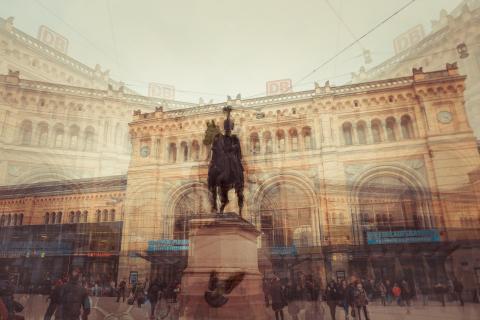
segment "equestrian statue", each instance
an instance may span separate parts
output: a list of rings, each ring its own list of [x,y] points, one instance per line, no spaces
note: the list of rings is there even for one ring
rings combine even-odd
[[[227,106],[223,109],[227,116],[224,122],[224,134],[219,132],[214,136],[211,149],[211,158],[208,171],[208,187],[210,194],[210,199],[212,212],[218,213],[217,203],[217,195],[219,191],[221,205],[219,212],[222,215],[225,207],[228,203],[228,191],[233,188],[237,196],[238,202],[239,215],[241,218],[244,199],[243,191],[244,185],[244,179],[242,161],[241,147],[239,138],[232,133],[235,124],[231,118],[232,107]]]

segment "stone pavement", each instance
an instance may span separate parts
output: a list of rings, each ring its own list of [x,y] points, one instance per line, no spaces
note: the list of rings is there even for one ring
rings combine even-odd
[[[370,320],[428,320],[432,319],[439,320],[480,320],[480,304],[467,303],[463,308],[456,303],[448,303],[446,307],[442,307],[438,302],[434,301],[425,307],[419,303],[409,308],[393,305],[384,307],[374,303],[369,305]],[[140,308],[135,305],[131,306],[124,303],[116,303],[115,298],[107,297],[91,297],[92,310],[89,320],[147,320],[151,306],[147,303]],[[26,320],[43,320],[43,316],[48,304],[45,296],[39,295],[19,295],[15,298],[25,306],[23,314]],[[176,305],[163,303],[157,307],[158,320],[173,320],[178,319],[176,312]],[[317,320],[331,320],[327,306],[323,302],[321,308],[324,312],[318,313]],[[344,320],[345,318],[342,308],[337,308],[337,320]],[[288,308],[284,308],[285,320],[290,320],[292,319],[288,313]],[[305,320],[305,311],[303,310],[299,316],[299,320]],[[271,319],[275,319],[273,312],[271,312]]]

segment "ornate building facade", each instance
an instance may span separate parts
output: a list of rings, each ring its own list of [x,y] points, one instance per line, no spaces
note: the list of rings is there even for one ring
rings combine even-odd
[[[210,211],[206,183],[209,151],[203,140],[207,122],[221,123],[223,119],[222,107],[233,106],[234,132],[241,138],[246,178],[244,217],[263,232],[258,242],[260,268],[265,275],[275,273],[287,279],[303,273],[322,279],[352,275],[385,278],[405,277],[418,284],[425,280],[426,269],[434,282],[453,275],[461,276],[464,283],[475,284],[480,266],[479,253],[480,227],[479,207],[480,183],[480,159],[472,129],[467,121],[464,103],[465,77],[460,75],[456,64],[448,64],[444,70],[430,72],[414,69],[411,76],[342,86],[316,86],[314,90],[244,100],[240,97],[218,104],[171,110],[158,107],[152,112],[135,111],[129,130],[132,146],[130,165],[126,176],[19,185],[0,188],[1,260],[18,273],[25,286],[41,278],[39,274],[29,278],[30,270],[46,268],[56,274],[75,265],[85,268],[93,279],[126,278],[133,273],[140,278],[159,276],[170,281],[179,276],[188,258],[185,247],[188,242],[188,219]],[[2,97],[12,99],[13,93],[24,92],[8,102],[26,114],[50,105],[51,100],[82,97],[87,101],[100,101],[95,96],[103,94],[103,102],[112,99],[151,106],[119,91],[103,91],[62,86],[49,86],[33,81],[19,80],[15,73],[3,78],[6,85]],[[4,136],[33,142],[42,137],[38,124],[32,122],[31,136],[9,134]],[[87,135],[79,135],[77,146],[89,146]],[[17,149],[42,147],[19,143]],[[228,210],[235,210],[233,195]],[[48,138],[53,146],[58,138]],[[45,96],[44,105],[37,103]],[[87,113],[99,110],[91,107]]]
[[[160,104],[169,108],[179,108],[192,106],[192,104],[168,101],[141,96],[110,78],[108,71],[102,71],[100,67],[91,68],[39,41],[14,27],[12,18],[0,19],[0,185],[6,185],[106,176],[126,173],[130,156],[130,150],[127,124],[132,118],[133,110],[154,111]]]
[[[477,107],[480,103],[480,0],[464,0],[450,14],[445,10],[441,11],[438,19],[431,22],[431,32],[418,43],[400,52],[389,59],[370,69],[361,68],[359,72],[351,74],[353,83],[377,80],[408,75],[412,68],[422,68],[426,71],[437,70],[443,66],[446,61],[458,61],[459,72],[467,76],[466,82],[465,103],[467,115],[476,137],[480,137],[480,111]]]
[[[208,150],[202,143],[206,123],[212,120],[219,124],[223,120],[222,107],[232,104],[236,133],[242,142],[246,176],[244,216],[263,232],[258,244],[262,272],[274,272],[288,278],[298,271],[312,273],[322,278],[354,274],[374,273],[378,277],[393,277],[400,264],[410,278],[420,281],[416,263],[425,259],[437,279],[445,275],[445,268],[454,270],[457,260],[448,262],[454,243],[478,239],[479,209],[474,187],[478,182],[476,175],[480,162],[475,138],[466,117],[463,98],[465,77],[459,75],[456,64],[447,64],[446,69],[429,73],[415,68],[412,76],[344,86],[318,86],[313,90],[255,99],[242,100],[238,98],[225,103],[175,111],[158,110],[151,113],[137,113],[130,125],[133,147],[131,164],[129,168],[122,250],[129,253],[121,256],[119,273],[126,276],[133,268],[142,274],[150,273],[151,264],[141,256],[147,252],[149,242],[165,239],[188,240],[188,219],[198,214],[210,212],[206,184]],[[147,260],[159,264],[153,270],[159,274],[172,274],[168,269],[182,266],[183,254],[171,255],[164,261],[151,252]],[[384,235],[393,232],[401,239],[388,241],[386,246],[373,246],[375,237]],[[409,237],[421,235],[426,239],[429,233],[435,234],[430,240],[418,243]],[[473,268],[480,267],[478,259],[469,266],[473,278]]]

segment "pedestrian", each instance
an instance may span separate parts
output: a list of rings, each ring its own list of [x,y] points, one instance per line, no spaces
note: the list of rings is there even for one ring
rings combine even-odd
[[[122,297],[122,302],[125,302],[126,284],[126,280],[124,279],[123,279],[122,280],[119,284],[118,288],[117,289],[117,298],[116,302],[118,302],[120,301],[120,297]]]
[[[155,308],[158,301],[160,295],[162,294],[161,289],[161,285],[160,281],[157,277],[150,285],[147,291],[147,297],[150,302],[151,308],[151,319],[155,319]]]
[[[346,280],[342,280],[340,285],[338,289],[338,293],[340,301],[341,304],[344,310],[346,320],[349,319],[349,309],[351,309],[352,315],[354,318],[355,312],[353,307],[354,303],[354,290],[355,288],[353,283],[348,284]]]
[[[460,302],[460,306],[464,306],[464,302],[462,294],[464,288],[462,282],[460,281],[456,278],[454,278],[453,284],[456,297]]]
[[[0,269],[0,298],[4,307],[1,308],[3,309],[1,312],[8,315],[4,318],[9,320],[14,319],[15,315],[14,304],[14,287],[11,282],[9,278],[8,272],[3,272]]]
[[[339,297],[337,284],[336,284],[335,280],[332,279],[328,284],[325,293],[327,304],[328,305],[331,317],[332,320],[336,320],[336,308],[339,301]]]
[[[138,308],[141,308],[142,304],[145,302],[145,298],[144,285],[141,283],[139,282],[135,284],[133,295],[134,299],[137,303]]]
[[[401,298],[404,305],[405,303],[408,307],[409,306],[411,305],[412,291],[410,287],[410,286],[406,280],[402,280],[400,288],[401,288]]]
[[[386,306],[386,296],[387,290],[385,285],[383,281],[381,280],[380,280],[377,285],[377,289],[379,294],[382,306]]]
[[[44,320],[50,320],[56,311],[61,300],[61,291],[63,284],[62,280],[58,279],[55,283],[53,288],[51,290],[50,294],[48,298],[50,302],[47,308],[47,310],[44,316]]]
[[[434,290],[439,300],[440,301],[441,301],[443,307],[445,307],[445,295],[447,291],[447,287],[442,283],[441,282],[437,282],[434,286]]]
[[[365,320],[369,320],[367,307],[368,303],[368,299],[367,294],[363,287],[361,283],[358,283],[355,290],[354,295],[355,306],[357,311],[358,319],[359,320],[361,320],[361,312],[363,309]]]
[[[78,268],[74,268],[67,282],[61,286],[60,293],[60,299],[55,319],[62,320],[78,320],[80,316],[82,320],[87,320],[90,313],[90,301],[88,296],[88,292],[82,285],[80,281],[81,277],[81,270]]]
[[[272,303],[271,305],[273,310],[275,314],[275,320],[284,320],[283,308],[287,305],[287,301],[286,296],[285,289],[282,285],[279,278],[276,275],[272,280],[270,288],[270,294]]]
[[[392,298],[392,291],[393,287],[390,281],[390,280],[387,279],[385,282],[386,292],[386,301],[389,305],[391,304],[393,299]]]
[[[400,286],[396,283],[394,283],[392,290],[392,294],[394,299],[396,299],[398,305],[402,305],[401,296],[401,290]]]

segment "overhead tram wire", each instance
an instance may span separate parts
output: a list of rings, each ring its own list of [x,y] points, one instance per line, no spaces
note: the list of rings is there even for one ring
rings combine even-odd
[[[340,55],[352,47],[356,44],[361,40],[376,30],[381,26],[387,22],[392,18],[404,10],[417,0],[410,0],[410,1],[397,10],[389,16],[378,23],[372,28],[361,36],[353,41],[331,57],[325,61],[317,67],[294,83],[292,86],[293,87],[298,83],[303,81],[308,78],[312,75],[316,73],[318,70],[337,58]]]
[[[390,15],[378,23],[373,27],[361,36],[353,41],[331,57],[315,68],[310,72],[292,84],[292,88],[297,86],[312,75],[316,73],[320,69],[334,60],[343,53],[359,42],[361,40],[376,30],[381,26],[387,22],[392,18],[413,4],[417,0],[411,0]],[[254,94],[248,97],[249,98],[265,94],[265,90],[256,94]]]

